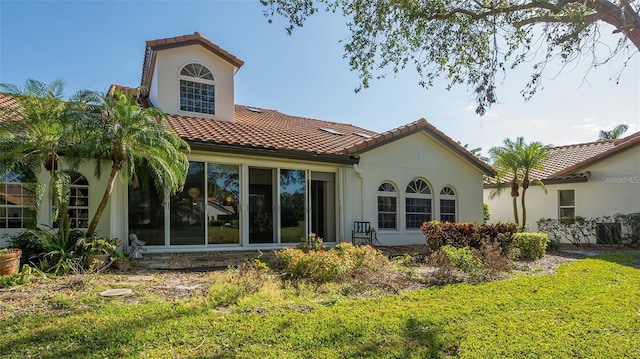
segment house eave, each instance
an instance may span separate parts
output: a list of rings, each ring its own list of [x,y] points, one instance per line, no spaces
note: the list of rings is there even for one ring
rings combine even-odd
[[[322,154],[313,153],[302,151],[262,148],[237,146],[222,144],[187,141],[193,150],[199,150],[211,152],[229,153],[267,157],[309,161],[351,165],[359,162],[358,158],[351,156],[342,155]]]

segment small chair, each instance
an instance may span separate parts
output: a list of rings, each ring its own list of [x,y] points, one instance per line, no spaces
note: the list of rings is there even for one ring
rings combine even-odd
[[[354,221],[354,228],[352,232],[352,244],[355,245],[360,244],[364,244],[373,245],[373,230],[371,229],[370,222],[366,221]]]

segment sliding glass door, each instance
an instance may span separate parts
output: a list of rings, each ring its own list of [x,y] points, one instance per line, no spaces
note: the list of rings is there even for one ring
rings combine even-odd
[[[249,189],[249,244],[264,243],[275,243],[276,239],[274,233],[274,185],[275,169],[249,167],[249,181],[248,185]]]
[[[240,224],[239,213],[240,191],[239,166],[235,165],[216,164],[207,163],[207,198],[208,244],[240,244]]]
[[[300,170],[280,169],[280,243],[298,243],[300,239],[306,237],[307,232],[306,221],[306,171]]]

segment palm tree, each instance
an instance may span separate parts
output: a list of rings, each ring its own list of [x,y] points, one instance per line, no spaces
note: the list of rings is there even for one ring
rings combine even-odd
[[[599,134],[599,140],[612,140],[620,138],[628,129],[628,125],[624,124],[618,124],[613,130],[609,131],[607,131],[601,130]]]
[[[533,170],[539,170],[543,169],[543,162],[548,158],[550,147],[541,143],[536,141],[522,147],[522,151],[518,153],[522,176],[522,195],[521,199],[522,215],[522,227],[526,227],[526,215],[525,196],[530,184],[539,185],[544,192],[547,193],[546,187],[544,185],[539,179],[530,179]]]
[[[51,194],[56,205],[54,209],[54,220],[59,214],[61,229],[66,222],[69,197],[69,178],[59,167],[59,159],[78,139],[75,124],[90,111],[90,105],[96,103],[99,97],[94,92],[83,90],[66,99],[64,97],[64,82],[59,79],[47,84],[29,78],[22,87],[10,84],[0,84],[0,88],[15,102],[6,102],[0,109],[0,175],[15,171],[26,170],[37,175],[41,171],[43,166],[48,170],[51,180]]]
[[[503,188],[501,185],[503,179],[510,179],[510,192],[513,204],[513,208],[514,222],[519,225],[517,205],[517,198],[519,195],[521,165],[518,153],[519,154],[524,146],[524,142],[522,137],[518,137],[515,142],[508,139],[503,140],[504,147],[493,147],[489,150],[489,154],[497,171],[497,186],[495,190],[490,193],[490,200],[500,196]]]
[[[122,180],[131,183],[137,171],[147,171],[157,188],[162,192],[172,194],[183,188],[189,165],[188,159],[182,150],[190,151],[188,144],[183,140],[168,126],[164,113],[156,108],[142,108],[138,102],[139,89],[127,91],[117,91],[113,94],[105,97],[100,116],[92,121],[84,121],[86,141],[82,141],[82,146],[74,149],[83,154],[91,153],[90,158],[95,161],[95,174],[100,177],[102,165],[108,160],[112,164],[105,192],[87,231],[89,235],[94,233],[102,214],[111,195],[116,177],[121,174]],[[81,161],[80,156],[73,156],[72,166],[78,166]]]
[[[526,203],[525,198],[527,189],[532,185],[540,185],[546,194],[546,189],[543,184],[539,179],[531,179],[532,171],[538,169],[542,169],[542,163],[547,159],[550,147],[539,142],[525,143],[523,137],[518,137],[514,142],[509,139],[504,140],[504,147],[494,147],[489,150],[498,174],[497,178],[498,186],[495,191],[490,194],[491,200],[499,195],[502,188],[500,185],[503,179],[510,179],[511,195],[513,203],[514,220],[516,224],[523,228],[526,226]],[[517,201],[520,186],[522,186],[522,195],[521,199],[522,215],[522,222],[519,221],[517,207]]]

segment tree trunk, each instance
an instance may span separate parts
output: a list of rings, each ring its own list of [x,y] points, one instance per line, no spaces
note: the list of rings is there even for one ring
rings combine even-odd
[[[515,223],[519,226],[519,221],[517,207],[517,197],[512,197],[513,203],[513,209],[514,219]]]
[[[527,190],[528,189],[523,187],[522,195],[521,199],[522,213],[522,224],[521,228],[524,229],[527,223],[526,220],[526,212],[525,199],[525,195]]]
[[[118,173],[122,166],[116,163],[113,163],[111,171],[110,176],[108,180],[108,184],[102,199],[91,222],[87,231],[87,235],[91,235],[94,233],[102,214],[111,195],[113,190],[115,179]]]

